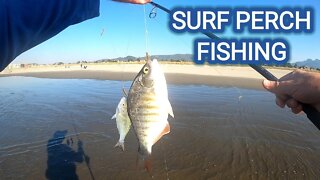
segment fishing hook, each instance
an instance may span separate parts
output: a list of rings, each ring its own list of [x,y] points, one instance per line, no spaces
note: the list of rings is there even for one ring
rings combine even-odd
[[[149,18],[152,19],[156,17],[157,15],[157,6],[154,5],[150,13],[149,14]]]

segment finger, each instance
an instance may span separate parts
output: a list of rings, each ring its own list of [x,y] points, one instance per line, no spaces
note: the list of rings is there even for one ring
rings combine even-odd
[[[150,0],[130,0],[133,2],[131,3],[140,4],[144,4],[149,3],[152,1]]]
[[[286,103],[284,102],[287,102],[279,98],[276,98],[276,103],[279,107],[284,108]]]
[[[303,109],[301,105],[298,106],[294,108],[292,108],[292,112],[295,114],[297,114],[301,112],[302,112]]]
[[[285,102],[290,99],[290,97],[286,95],[280,94],[276,94],[276,98],[277,98]]]
[[[263,82],[262,83],[264,88],[269,91],[273,92],[274,89],[278,86],[278,82],[276,81],[263,80]]]
[[[290,108],[296,108],[301,104],[297,103],[299,102],[294,99],[292,97],[290,100],[289,98],[286,102],[286,105]]]
[[[290,98],[290,97],[286,95],[276,94],[276,103],[279,107],[284,108],[286,104],[287,100],[291,99]]]
[[[274,81],[264,80],[263,83],[264,88],[269,91],[275,94],[277,94],[290,95],[292,90],[292,84],[291,80],[287,81]]]

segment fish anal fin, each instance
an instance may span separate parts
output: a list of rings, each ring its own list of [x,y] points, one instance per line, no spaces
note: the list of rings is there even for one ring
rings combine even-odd
[[[168,122],[167,123],[165,127],[161,133],[156,137],[153,144],[155,144],[160,138],[161,140],[161,137],[169,133],[170,133],[170,126]]]

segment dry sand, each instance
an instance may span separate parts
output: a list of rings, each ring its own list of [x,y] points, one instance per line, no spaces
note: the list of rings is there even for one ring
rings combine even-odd
[[[168,83],[181,84],[199,84],[223,86],[234,86],[248,88],[261,89],[261,82],[263,78],[262,76],[249,67],[239,66],[212,66],[206,65],[180,64],[165,63],[161,65],[166,75]],[[56,66],[52,65],[23,68],[7,69],[0,73],[0,77],[11,76],[21,76],[45,78],[66,79],[87,79],[110,80],[132,80],[137,72],[138,72],[144,64],[134,63],[107,63],[103,64],[88,64],[88,69],[83,69],[77,64],[65,66],[66,65]],[[291,70],[277,69],[269,69],[275,76],[280,77],[292,71]]]

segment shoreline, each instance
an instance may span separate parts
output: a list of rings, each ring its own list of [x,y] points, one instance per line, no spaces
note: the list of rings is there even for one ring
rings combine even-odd
[[[262,79],[253,78],[235,77],[218,76],[204,75],[184,74],[166,73],[165,75],[168,84],[183,85],[203,85],[223,87],[237,87],[241,88],[262,90],[264,89],[261,85]],[[97,71],[56,71],[52,72],[39,72],[19,73],[5,74],[1,74],[0,77],[10,77],[14,76],[31,77],[37,78],[60,79],[84,79],[103,80],[126,81],[132,81],[136,74],[127,72],[123,73],[119,72]]]
[[[235,86],[240,88],[259,89],[263,89],[261,85],[262,80],[254,78],[232,77],[219,76],[203,75],[185,74],[165,73],[167,83],[171,84],[182,85],[204,85],[226,87],[233,87]],[[20,73],[16,73],[1,75],[0,76],[1,77],[21,76],[26,77],[44,78],[53,79],[87,79],[104,80],[127,81],[132,81],[137,73],[132,73],[124,72],[126,73],[119,72],[97,71],[65,71],[67,72],[59,71],[54,72],[38,72]]]
[[[209,65],[202,66],[182,64],[161,64],[167,80],[168,84],[187,85],[207,85],[211,86],[234,87],[263,90],[261,83],[264,78],[249,67],[237,66],[207,66]],[[0,77],[20,76],[41,78],[60,79],[85,79],[108,80],[128,81],[132,81],[143,65],[144,64],[99,64],[97,65],[88,65],[88,69],[82,69],[77,65],[72,65],[67,67],[63,66],[52,66],[38,67],[24,68],[10,69],[0,73]],[[269,70],[278,77],[280,77],[292,71],[291,70],[275,69],[267,69]]]

